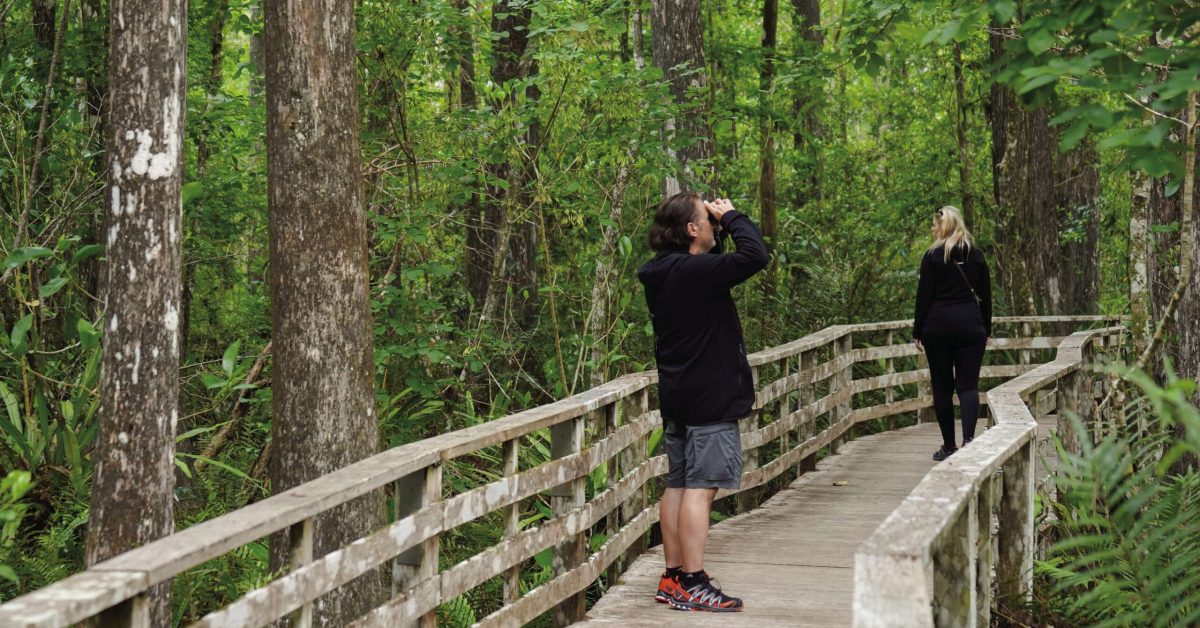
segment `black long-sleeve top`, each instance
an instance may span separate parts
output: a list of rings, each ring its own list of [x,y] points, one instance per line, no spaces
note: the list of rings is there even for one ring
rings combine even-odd
[[[944,248],[940,247],[926,252],[921,262],[913,330],[913,339],[920,339],[928,332],[951,333],[975,333],[982,331],[989,337],[992,332],[992,300],[989,270],[985,258],[977,247],[966,248],[960,245],[951,251],[950,263],[944,262]],[[981,300],[977,308],[971,287]],[[962,269],[961,275],[954,265]]]
[[[731,209],[719,221],[736,245],[735,253],[690,255],[686,250],[662,252],[639,268],[638,276],[643,284],[654,331],[661,415],[664,419],[691,425],[700,425],[739,419],[749,414],[754,403],[754,389],[739,318],[730,290],[764,268],[769,260],[766,246],[758,229],[749,218]]]

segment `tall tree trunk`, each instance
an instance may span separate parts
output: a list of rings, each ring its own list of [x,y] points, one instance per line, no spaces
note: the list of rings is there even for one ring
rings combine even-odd
[[[32,23],[35,39],[45,52],[49,53],[53,49],[56,24],[56,0],[32,0]]]
[[[623,210],[625,198],[634,162],[641,147],[636,140],[630,145],[626,154],[626,162],[621,165],[617,173],[610,196],[611,203],[609,221],[602,229],[601,250],[597,258],[596,280],[592,287],[591,309],[585,321],[581,337],[592,336],[590,385],[595,388],[608,380],[607,359],[607,333],[609,321],[610,303],[613,292],[611,285],[616,264],[616,244],[619,236],[618,227]],[[640,6],[633,6],[631,20],[633,39],[631,53],[636,71],[640,74],[645,67],[645,61],[642,49],[643,16]],[[575,383],[573,379],[571,387],[573,392]],[[577,361],[582,366],[583,360]]]
[[[367,233],[362,186],[356,75],[354,5],[351,0],[325,2],[323,11],[310,11],[302,4],[275,2],[265,4],[265,50],[267,93],[268,192],[273,323],[273,454],[270,464],[271,489],[277,494],[378,452],[379,436],[374,404],[374,368],[369,304]],[[383,495],[377,492],[357,499],[317,517],[314,523],[313,556],[320,557],[369,533],[383,523]],[[315,623],[341,626],[378,604],[385,587],[381,571],[372,571],[327,596],[316,607]],[[272,569],[287,565],[287,538],[272,537]]]
[[[186,62],[186,15],[183,0],[130,0],[110,6],[111,47],[108,70],[111,101],[108,130],[109,217],[106,296],[98,438],[94,452],[96,467],[90,502],[86,563],[92,565],[173,531],[174,443],[178,396],[181,216],[180,193],[182,173]],[[169,581],[154,589],[150,620],[153,625],[170,624]]]
[[[1100,158],[1093,144],[1085,141],[1066,153],[1057,155],[1055,174],[1060,241],[1060,246],[1051,251],[1061,256],[1059,267],[1062,271],[1059,281],[1061,296],[1058,308],[1052,313],[1063,314],[1095,314],[1098,310],[1100,286]]]
[[[777,237],[778,225],[776,195],[775,138],[775,122],[771,114],[772,108],[771,98],[775,85],[775,57],[777,44],[778,0],[764,0],[762,13],[763,35],[762,45],[764,58],[760,76],[760,104],[765,113],[761,126],[761,144],[760,173],[758,185],[762,232],[773,259],[767,270],[767,277],[763,284],[768,308],[775,291],[776,264],[773,255]]]
[[[506,231],[506,237],[511,238],[513,232],[520,233],[524,225],[509,225],[510,229],[506,230],[503,223],[512,221],[513,217],[503,215],[507,206],[512,207],[519,189],[523,184],[523,178],[518,175],[522,165],[517,163],[518,172],[509,172],[515,166],[508,160],[486,163],[485,168],[489,182],[485,184],[485,193],[478,209],[470,208],[467,223],[468,271],[467,275],[468,291],[482,311],[488,310],[488,321],[495,310],[495,303],[487,304],[489,297],[494,301],[500,293],[500,285],[494,285],[493,279],[507,275],[508,264],[506,259],[496,260],[496,255],[507,256],[512,247],[509,241],[500,242],[500,231]],[[493,8],[492,31],[494,39],[491,78],[493,85],[512,88],[511,81],[528,77],[534,66],[528,52],[528,34],[532,10],[531,3],[519,0],[496,0]],[[491,103],[494,109],[517,106],[518,99],[515,93],[505,100]],[[499,181],[507,181],[508,187],[495,183]],[[521,134],[523,140],[528,140],[527,131]],[[494,276],[493,269],[501,274]]]
[[[815,140],[823,134],[818,113],[818,106],[821,101],[822,80],[818,80],[796,81],[792,98],[792,140],[793,148],[802,152],[802,159],[797,176],[800,185],[794,186],[794,196],[791,201],[794,207],[800,207],[810,200],[819,200],[821,196],[821,165],[815,150]],[[793,27],[798,36],[795,48],[798,56],[811,58],[820,53],[824,45],[824,33],[820,30],[821,18],[821,0],[792,0],[793,14]]]
[[[955,87],[955,120],[956,142],[959,154],[959,168],[960,190],[963,214],[964,219],[969,227],[975,228],[975,212],[970,180],[971,164],[967,135],[968,131],[969,111],[965,93],[965,75],[961,47],[957,41],[953,45],[953,72]]]
[[[1150,336],[1151,310],[1148,270],[1148,256],[1150,249],[1150,236],[1148,212],[1149,206],[1151,181],[1143,175],[1135,175],[1134,191],[1131,201],[1131,210],[1129,230],[1129,268],[1130,288],[1129,295],[1131,319],[1130,323],[1133,349],[1136,356],[1142,354],[1148,345]]]
[[[713,136],[708,118],[707,101],[698,95],[706,93],[707,81],[703,51],[703,34],[700,0],[651,0],[651,21],[653,60],[669,83],[669,90],[678,109],[678,118],[668,119],[664,134],[668,152],[675,163],[676,172],[664,180],[663,193],[665,198],[682,190],[693,190],[710,182],[713,176],[710,168],[697,172],[695,162],[710,159],[714,156]],[[682,139],[688,140],[688,144],[676,152],[670,147]]]
[[[96,154],[92,161],[94,174],[98,178],[106,176],[105,157],[103,149],[105,141],[105,127],[107,116],[107,91],[106,66],[108,51],[108,36],[107,21],[103,13],[101,0],[83,0],[81,8],[83,49],[88,58],[97,61],[85,65],[82,83],[82,101],[84,113],[91,126],[91,135]],[[89,295],[103,295],[103,284],[104,268],[100,257],[96,256],[84,261],[80,267],[81,279]],[[107,214],[101,206],[97,205],[89,220],[84,240],[87,244],[102,243],[107,224],[106,219]],[[90,311],[93,319],[102,312],[102,301],[96,301]]]
[[[265,66],[263,37],[261,33],[250,35],[248,55],[251,64],[248,94],[252,100],[261,96],[265,86]],[[262,13],[262,0],[252,0],[249,6],[249,16],[252,23],[261,19]]]
[[[1058,284],[1056,199],[1054,185],[1056,139],[1049,126],[1049,114],[1045,108],[1025,109],[1010,89],[999,83],[992,85],[990,108],[992,135],[993,191],[997,209],[996,240],[997,249],[996,262],[998,281],[1012,315],[1027,315],[1057,312],[1061,299],[1061,288]],[[1014,29],[993,25],[991,39],[993,62],[1000,62],[1003,58],[1002,43],[1016,34]]]

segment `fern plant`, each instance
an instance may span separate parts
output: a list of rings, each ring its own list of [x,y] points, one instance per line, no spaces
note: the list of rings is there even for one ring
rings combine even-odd
[[[1183,453],[1200,451],[1200,412],[1190,401],[1196,383],[1171,377],[1162,389],[1141,373],[1129,375],[1140,390],[1135,412],[1148,413],[1147,420],[1159,428],[1142,433],[1111,434],[1093,446],[1085,436],[1079,455],[1060,450],[1062,464],[1058,480],[1059,498],[1055,528],[1060,541],[1050,547],[1048,559],[1038,563],[1038,572],[1050,582],[1053,591],[1076,622],[1096,626],[1192,626],[1200,624],[1200,544],[1200,473],[1193,469],[1182,475],[1168,475],[1169,464]],[[1172,440],[1170,426],[1183,425],[1185,438]],[[1084,434],[1086,428],[1075,418],[1077,433]]]

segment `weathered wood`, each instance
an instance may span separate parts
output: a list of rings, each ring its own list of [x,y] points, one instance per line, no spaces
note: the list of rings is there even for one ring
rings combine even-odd
[[[284,493],[104,562],[93,569],[0,607],[0,619],[19,625],[32,613],[27,600],[63,599],[85,578],[93,578],[100,590],[81,592],[72,605],[37,606],[36,625],[67,625],[138,597],[138,592],[237,546],[293,526],[345,502],[460,455],[507,442],[504,478],[438,503],[425,505],[396,523],[413,529],[385,528],[338,551],[334,558],[345,564],[370,553],[376,563],[435,539],[439,533],[498,509],[506,515],[506,539],[441,574],[427,572],[386,605],[358,621],[394,623],[433,612],[440,603],[500,574],[509,576],[520,562],[552,545],[584,542],[591,525],[610,519],[620,525],[605,547],[605,562],[590,558],[573,568],[563,563],[554,591],[571,590],[558,599],[545,592],[505,617],[526,616],[531,604],[543,611],[577,594],[618,556],[633,555],[658,512],[647,503],[645,489],[649,480],[666,472],[665,456],[646,460],[646,437],[662,420],[648,408],[648,388],[656,380],[654,372],[625,376],[571,398],[468,429],[389,450]],[[983,511],[981,488],[1021,447],[1029,448],[1034,417],[1026,402],[1032,391],[1054,389],[1058,380],[1079,369],[1092,338],[1112,337],[1120,329],[1106,328],[1068,337],[1060,343],[1056,360],[1040,366],[985,366],[985,374],[1016,377],[987,395],[997,425],[927,477],[882,527],[906,525],[907,533],[864,545],[857,563],[878,573],[907,569],[930,574],[919,549],[902,560],[888,547],[929,548],[934,537],[971,506]],[[864,330],[902,330],[908,323],[902,322],[830,328],[768,352],[797,362],[794,372],[784,361],[771,401],[779,410],[776,419],[744,435],[743,448],[752,449],[787,437],[787,446],[774,461],[746,471],[743,487],[758,487],[793,468],[811,466],[817,452],[859,422],[930,406],[926,396],[851,411],[818,431],[815,419],[851,404],[855,393],[921,380],[920,371],[846,381],[859,349],[845,352],[851,334]],[[586,417],[617,403],[619,427],[591,446],[517,474],[517,439],[540,429],[581,425]],[[276,618],[315,600],[340,576],[326,557],[302,565],[280,578],[307,592],[284,604],[235,602],[242,609],[265,608]],[[570,486],[557,516],[541,528],[517,533],[512,521],[518,501],[553,487]],[[585,504],[575,488],[600,464],[610,464],[611,487]],[[823,512],[822,499],[836,499],[838,489],[826,487],[813,493],[810,507]],[[924,594],[905,589],[907,580],[891,582],[912,600],[932,600],[932,580]],[[137,581],[122,588],[103,580],[114,574],[135,574]],[[865,480],[873,493],[891,483],[889,474]],[[831,393],[814,400],[814,384],[830,377]],[[818,351],[833,343],[843,345],[823,363],[817,364]],[[280,583],[271,592],[248,595],[271,599],[286,586]],[[933,500],[952,494],[946,509]],[[928,451],[920,446],[912,452],[927,461]],[[350,578],[363,573],[357,567],[341,573]],[[1049,343],[1055,339],[1032,339],[1026,345]],[[828,459],[832,465],[844,459],[845,453]],[[978,521],[981,545],[986,523]],[[759,353],[751,363],[768,364]],[[793,395],[798,406],[788,407]]]
[[[759,409],[739,421],[739,429],[742,434],[742,463],[743,475],[753,472],[759,467],[759,456],[758,447],[766,442],[761,438],[757,439],[753,446],[748,447],[746,441],[747,433],[757,433],[763,411]],[[738,495],[738,511],[743,512],[756,508],[759,502],[757,493],[752,487],[743,486]],[[751,376],[754,391],[758,389],[760,366],[751,367]],[[777,420],[776,424],[783,428],[782,422]]]
[[[1001,485],[994,475],[984,480],[980,486],[975,509],[976,528],[977,532],[975,582],[975,625],[984,628],[991,626],[991,609],[993,602],[992,590],[993,586],[992,572],[995,566],[995,556],[993,528],[993,521],[996,499],[996,489]]]
[[[583,447],[584,425],[582,418],[578,418],[551,427],[551,458],[556,459],[578,454]],[[552,565],[555,574],[560,576],[571,572],[583,561],[587,546],[587,536],[583,533],[579,533],[555,546],[552,555]],[[550,491],[551,508],[557,517],[583,505],[585,501],[584,479],[579,477],[561,484]],[[586,601],[581,593],[577,593],[560,599],[554,609],[553,618],[555,626],[564,626],[579,620],[584,614]]]
[[[113,571],[86,570],[67,577],[54,586],[38,589],[0,605],[0,626],[41,626],[49,628],[59,628],[80,622],[124,601],[129,600],[149,587],[150,583],[145,573],[136,571]]]
[[[503,473],[505,478],[512,477],[517,474],[519,466],[519,439],[505,441],[503,448]],[[505,604],[509,604],[520,598],[520,571],[519,566],[515,565],[508,569],[505,575],[503,598]],[[504,539],[509,540],[515,537],[519,532],[520,520],[520,505],[518,501],[504,508]]]
[[[1000,503],[998,540],[999,554],[996,569],[996,575],[1000,598],[1015,601],[1028,601],[1032,593],[1034,538],[1033,498],[1034,490],[1033,442],[1009,458],[1004,467],[1003,478],[1003,491]]]

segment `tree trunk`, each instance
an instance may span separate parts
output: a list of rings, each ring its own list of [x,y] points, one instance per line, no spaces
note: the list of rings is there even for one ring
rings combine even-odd
[[[485,164],[488,181],[485,185],[485,194],[477,209],[468,207],[467,234],[468,260],[467,277],[468,291],[482,310],[495,311],[495,304],[484,308],[492,281],[496,254],[506,254],[513,249],[513,242],[498,243],[502,223],[513,221],[512,215],[505,218],[502,214],[523,185],[523,177],[513,177],[509,170],[515,166],[508,159]],[[511,81],[528,77],[536,67],[528,53],[528,28],[532,14],[531,3],[515,0],[497,0],[493,8],[492,32],[494,37],[491,79],[494,85],[512,89]],[[490,103],[494,109],[517,106],[518,99],[515,93],[503,101]],[[504,277],[508,269],[507,260],[500,260],[499,270]],[[511,225],[510,234],[522,234],[523,225]],[[507,189],[497,181],[509,182]],[[527,131],[521,139],[528,140]]]
[[[45,52],[49,53],[53,49],[56,24],[56,0],[32,0],[32,23],[35,39]]]
[[[802,161],[798,166],[797,179],[801,184],[796,186],[792,202],[794,207],[800,207],[810,200],[819,200],[821,196],[821,165],[815,150],[815,140],[823,134],[818,113],[818,106],[821,100],[822,81],[797,81],[794,89],[792,105],[792,136],[793,148],[802,151]],[[820,30],[821,18],[821,0],[792,0],[793,14],[793,26],[799,37],[795,47],[799,56],[813,57],[820,53],[824,45],[824,33]]]
[[[99,429],[94,453],[96,466],[91,496],[86,561],[89,566],[173,532],[174,441],[178,398],[181,214],[180,191],[183,168],[183,134],[186,64],[186,15],[183,0],[130,0],[110,6],[111,50],[109,60],[110,112],[107,130],[109,175],[106,303],[100,392]],[[150,620],[153,625],[170,625],[169,581],[154,589]]]
[[[1150,315],[1151,308],[1148,273],[1148,256],[1150,249],[1150,235],[1148,219],[1148,210],[1151,181],[1143,175],[1135,175],[1135,187],[1131,201],[1131,210],[1129,232],[1129,264],[1130,290],[1129,294],[1133,353],[1138,356],[1145,351],[1149,343],[1151,322]]]
[[[265,65],[263,39],[261,32],[257,34],[252,34],[249,39],[248,54],[251,65],[250,70],[251,74],[249,82],[248,95],[251,100],[260,97],[263,93],[265,85]],[[252,0],[249,6],[249,15],[251,23],[260,21],[263,12],[261,4],[262,0]]]
[[[273,326],[273,452],[269,469],[273,493],[282,492],[378,452],[379,436],[374,404],[374,368],[369,304],[367,230],[363,199],[356,76],[354,5],[351,0],[325,2],[323,11],[308,11],[303,4],[272,2],[265,5],[265,50],[267,93],[268,192]],[[383,523],[383,494],[376,492],[352,501],[314,519],[313,557],[320,557],[369,533]],[[382,570],[372,571],[325,597],[315,608],[315,622],[320,625],[343,625],[378,604],[384,589]],[[272,570],[288,565],[286,534],[272,537]]]
[[[1098,314],[1100,283],[1100,159],[1093,144],[1085,141],[1067,153],[1058,155],[1056,162],[1056,184],[1060,245],[1048,253],[1061,255],[1059,267],[1062,271],[1059,283],[1061,298],[1054,314]]]
[[[975,227],[975,212],[970,180],[971,164],[967,135],[968,131],[968,117],[969,111],[965,93],[965,78],[961,47],[957,41],[953,43],[953,72],[955,87],[955,120],[956,142],[959,154],[959,169],[960,191],[964,219],[969,227]]]
[[[1029,315],[1057,312],[1061,301],[1061,287],[1058,283],[1059,269],[1056,252],[1058,247],[1054,174],[1056,139],[1048,124],[1049,115],[1045,108],[1025,109],[1011,90],[998,82],[992,85],[990,109],[993,142],[992,151],[994,197],[997,209],[995,234],[997,279],[1011,315]],[[1002,61],[1002,42],[1015,35],[1014,29],[994,26],[991,38],[993,62]]]
[[[762,233],[772,257],[763,286],[768,308],[775,291],[776,266],[773,255],[777,237],[777,220],[775,150],[775,121],[769,112],[773,110],[770,101],[775,87],[775,57],[777,42],[778,0],[764,0],[762,18],[763,22],[763,64],[760,75],[760,107],[767,112],[761,126],[761,152],[758,188]]]
[[[653,60],[656,66],[662,70],[680,117],[668,119],[664,135],[668,153],[675,162],[675,173],[664,181],[663,190],[664,198],[683,190],[700,189],[707,186],[713,176],[709,164],[693,165],[698,161],[709,161],[714,155],[713,136],[708,118],[707,101],[702,95],[706,93],[707,83],[703,50],[703,36],[700,0],[651,0],[651,21]],[[688,144],[676,152],[671,145],[678,144],[685,139]]]

